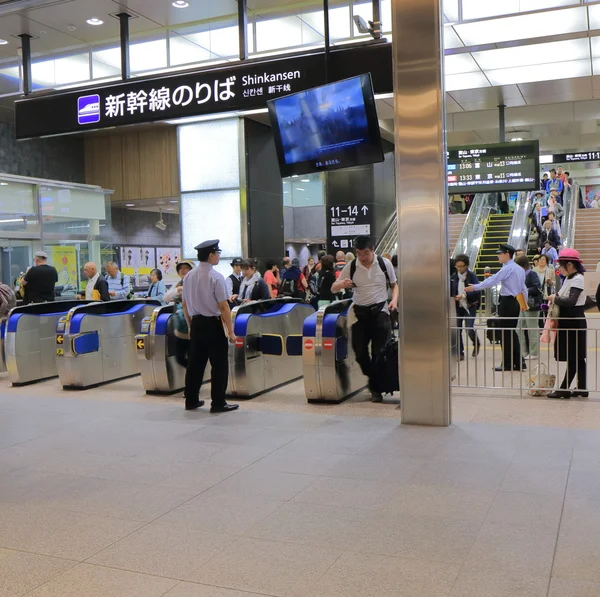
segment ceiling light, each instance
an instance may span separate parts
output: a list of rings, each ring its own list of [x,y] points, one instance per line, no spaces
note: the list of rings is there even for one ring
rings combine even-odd
[[[296,187],[296,190],[299,191],[305,191],[303,190],[305,189],[301,188]]]
[[[186,8],[189,6],[189,2],[188,2],[184,0],[176,0],[171,4],[176,8]]]
[[[520,141],[521,141],[524,139],[520,137],[514,137],[510,139],[511,142]]]
[[[0,186],[7,186],[10,184],[7,182],[0,182]]]
[[[0,39],[0,45],[7,45],[9,42],[8,41],[4,39]]]
[[[301,179],[301,182],[305,183],[309,183],[310,181],[310,179]]]
[[[124,205],[127,207],[134,207],[135,204],[131,203],[129,203]]]
[[[174,211],[174,208],[167,208],[167,211]]]
[[[169,203],[175,204],[179,202],[179,200],[170,200]]]
[[[90,25],[94,26],[98,26],[103,24],[103,21],[100,19],[94,17],[89,19],[86,22]]]

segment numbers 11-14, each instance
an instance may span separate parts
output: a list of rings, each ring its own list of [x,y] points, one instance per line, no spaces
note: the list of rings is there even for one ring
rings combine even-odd
[[[355,205],[356,206],[336,207],[330,207],[331,217],[352,216],[358,216],[359,212],[359,207]]]

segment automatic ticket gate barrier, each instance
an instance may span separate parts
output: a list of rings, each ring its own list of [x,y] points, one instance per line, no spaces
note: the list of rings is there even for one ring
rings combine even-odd
[[[137,354],[144,388],[147,394],[173,394],[184,388],[186,370],[176,362],[176,345],[177,339],[174,332],[174,321],[173,314],[176,308],[172,305],[155,308],[152,315],[142,320],[139,332],[135,339]],[[210,366],[206,367],[204,382],[210,381]]]
[[[347,324],[348,310],[352,301],[342,300],[323,307],[305,320],[303,331],[303,362],[305,393],[309,403],[339,403],[363,389],[367,381],[356,362],[350,344],[350,331]]]
[[[135,301],[123,300],[91,304],[76,307],[70,310],[67,316],[61,319],[55,329],[55,350],[58,373],[62,386],[66,389],[83,389],[139,374],[140,369],[136,351],[136,336],[143,318],[151,315],[160,302],[152,300]]]
[[[305,319],[314,312],[314,308],[299,299],[289,299],[285,298],[254,302],[237,307],[233,311],[233,320],[236,343],[229,348],[229,380],[228,393],[239,398],[249,398],[302,377],[302,330]]]
[[[82,306],[82,301],[56,301],[22,306],[12,309],[7,322],[4,343],[6,366],[13,386],[17,386],[31,383],[58,376],[56,363],[55,336],[57,324],[60,318],[64,316],[76,305]]]
[[[2,318],[0,321],[0,373],[3,373],[7,371],[6,365],[5,352],[4,346],[5,342],[6,328],[7,318]]]

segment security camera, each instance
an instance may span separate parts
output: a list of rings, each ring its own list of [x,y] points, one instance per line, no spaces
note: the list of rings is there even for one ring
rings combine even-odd
[[[162,210],[160,210],[160,216],[158,221],[154,224],[159,230],[164,231],[168,228],[165,222],[163,221]]]
[[[376,24],[379,25],[376,27],[374,22],[370,21],[366,22],[362,17],[358,15],[354,15],[353,20],[360,34],[369,34],[375,39],[379,39],[381,36],[381,27],[380,23]]]

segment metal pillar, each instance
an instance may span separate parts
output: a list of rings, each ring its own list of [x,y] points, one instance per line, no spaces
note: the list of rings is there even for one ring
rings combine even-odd
[[[32,36],[29,34],[20,34],[19,37],[22,43],[21,47],[22,55],[22,65],[23,73],[22,77],[23,81],[23,95],[29,95],[32,91],[32,77],[31,54],[31,42]]]
[[[248,23],[247,18],[247,0],[238,0],[238,18],[239,40],[239,50],[240,60],[247,60],[248,58],[247,26]]]
[[[374,30],[372,35],[374,39],[380,39],[382,36],[381,10],[381,0],[372,0],[373,18],[373,28]]]
[[[449,309],[449,259],[447,221],[448,207],[446,176],[445,103],[443,80],[443,48],[441,0],[392,0],[393,65],[394,75],[394,111],[400,302],[400,380],[403,423],[439,426],[450,425],[450,338],[448,317]]]
[[[505,109],[507,105],[503,104],[498,105],[499,117],[499,142],[506,142],[506,137],[505,114]]]
[[[324,38],[325,60],[325,83],[329,83],[329,71],[330,49],[330,31],[329,8],[329,0],[323,0],[324,16]]]
[[[129,48],[130,42],[129,21],[131,16],[124,12],[117,14],[120,22],[120,35],[121,57],[121,75],[123,80],[126,80],[130,78],[130,53]]]

